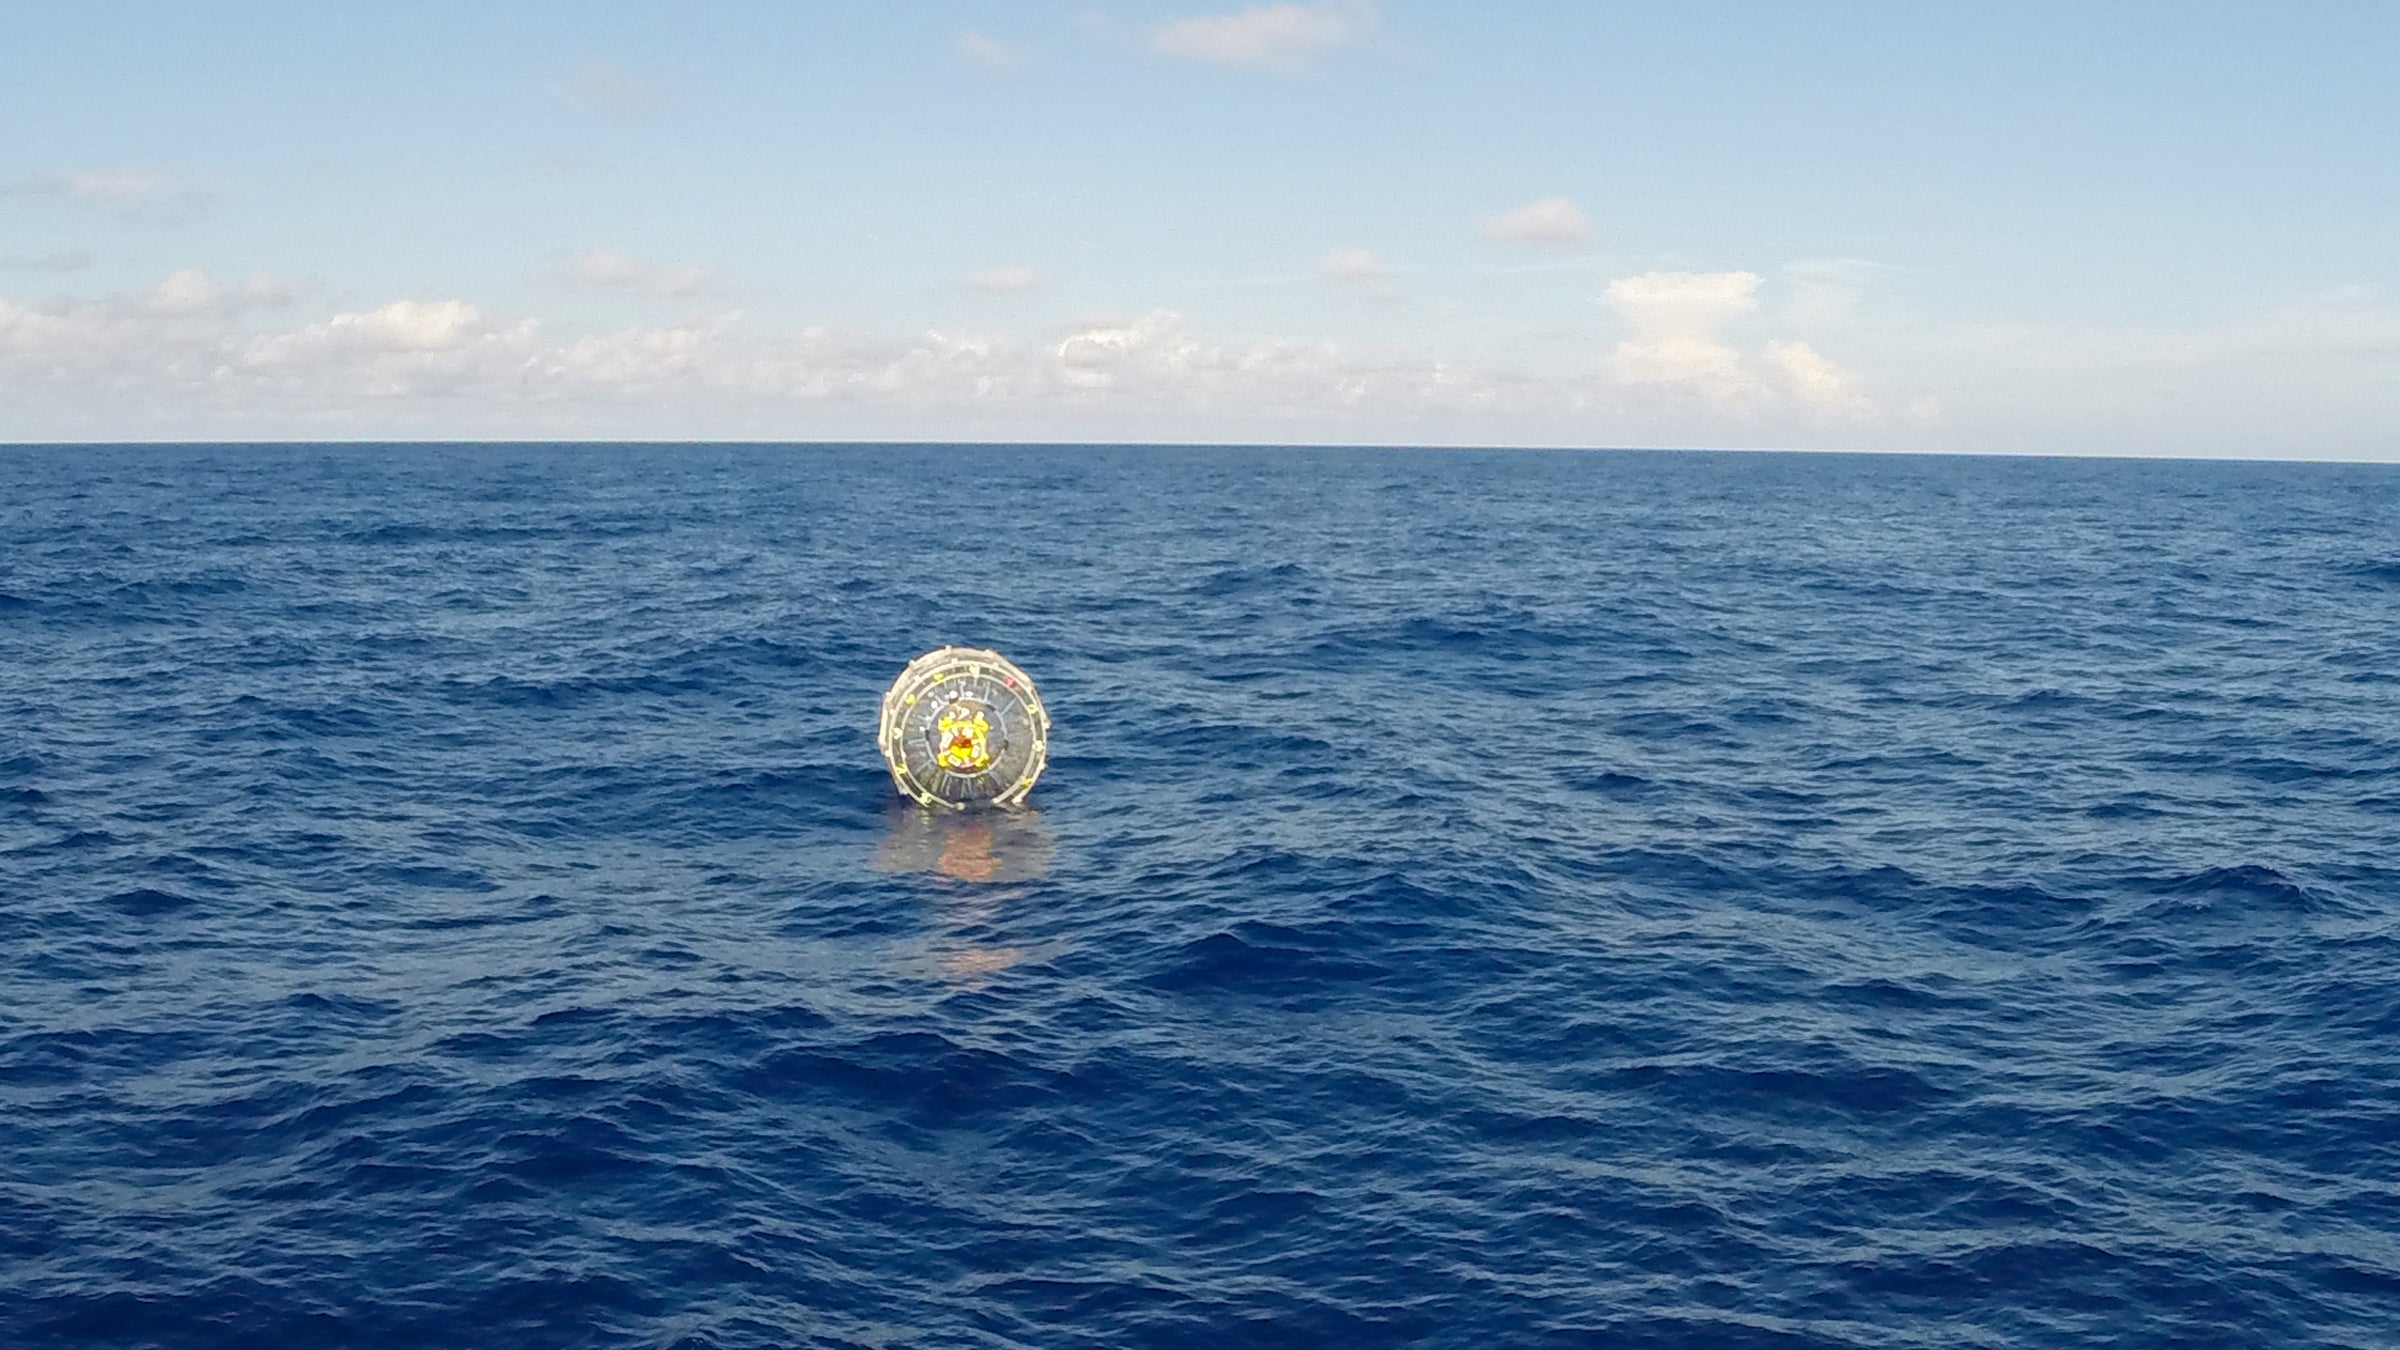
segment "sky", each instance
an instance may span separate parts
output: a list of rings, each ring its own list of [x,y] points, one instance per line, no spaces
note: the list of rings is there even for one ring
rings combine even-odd
[[[810,0],[328,2],[0,2],[0,441],[476,438],[1101,441],[1652,446],[2400,460],[2400,18],[2400,3],[1605,3],[1599,0],[835,4]]]

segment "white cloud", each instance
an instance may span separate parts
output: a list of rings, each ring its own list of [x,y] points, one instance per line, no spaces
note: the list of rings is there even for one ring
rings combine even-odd
[[[665,266],[649,263],[606,249],[595,249],[576,257],[565,270],[567,280],[587,288],[658,298],[681,299],[712,293],[720,288],[716,278],[704,269],[687,266]]]
[[[1016,293],[1033,289],[1041,285],[1041,278],[1034,269],[1022,266],[1003,266],[974,273],[964,280],[969,289],[995,294]]]
[[[112,169],[71,173],[57,180],[63,195],[82,200],[118,205],[144,204],[161,200],[174,194],[176,190],[163,174],[148,169]]]
[[[66,377],[116,364],[117,354],[154,346],[152,335],[126,319],[116,308],[97,305],[22,305],[0,299],[0,356],[12,359],[18,374]],[[11,373],[6,366],[0,366],[0,375]]]
[[[1321,274],[1328,279],[1348,283],[1368,284],[1388,280],[1389,272],[1379,257],[1367,249],[1346,246],[1337,248],[1328,253],[1320,265]]]
[[[1186,364],[1200,349],[1183,326],[1180,316],[1168,311],[1157,311],[1127,324],[1086,329],[1068,334],[1055,348],[1057,369],[1069,383],[1086,388],[1106,387],[1139,362],[1145,367],[1173,369]]]
[[[224,287],[197,270],[185,268],[143,293],[80,301],[58,299],[28,306],[0,299],[0,388],[42,384],[75,388],[111,408],[146,397],[173,399],[175,391],[208,383],[212,371],[220,371],[244,335],[238,325],[246,312],[277,302],[268,292],[283,284],[263,275],[236,287]]]
[[[1549,248],[1581,248],[1590,241],[1591,225],[1584,213],[1565,197],[1542,199],[1486,219],[1481,226],[1483,234],[1490,239]]]
[[[1691,391],[1722,407],[1733,407],[1749,399],[1758,389],[1740,352],[1729,344],[1699,335],[1672,335],[1645,341],[1620,344],[1607,363],[1611,374],[1626,385],[1663,386]]]
[[[1083,327],[1065,334],[1037,363],[1018,363],[1014,395],[1022,403],[1160,414],[1171,427],[1234,424],[1324,428],[1398,417],[1436,419],[1571,411],[1580,406],[1579,393],[1439,359],[1373,359],[1326,342],[1284,341],[1222,342],[1202,337],[1175,311],[1157,310],[1124,322]]]
[[[457,346],[479,327],[482,315],[476,307],[458,300],[434,302],[397,301],[365,314],[338,314],[324,327],[333,333],[351,335],[370,349],[403,352],[443,351]]]
[[[1614,280],[1606,289],[1603,300],[1644,337],[1714,332],[1756,309],[1760,278],[1754,273],[1742,271],[1711,273],[1655,272]]]
[[[297,302],[308,288],[300,284],[272,274],[262,272],[254,274],[242,283],[234,294],[234,300],[242,307],[283,307]]]
[[[235,286],[227,287],[200,269],[183,268],[169,275],[148,294],[142,306],[152,312],[165,315],[199,315],[232,316],[252,309],[280,307],[296,302],[303,289],[291,281],[266,273],[257,273]]]
[[[599,116],[632,117],[655,111],[666,103],[666,93],[659,85],[609,63],[589,63],[549,82],[545,88],[552,100],[577,113]]]
[[[484,329],[479,309],[460,300],[431,302],[402,300],[365,312],[340,313],[292,333],[260,337],[242,347],[248,362],[258,365],[282,365],[320,354],[421,354],[448,351],[463,345]]]
[[[151,297],[151,306],[163,313],[188,313],[210,307],[218,299],[218,287],[203,271],[186,268],[173,273],[156,288]]]
[[[159,170],[139,167],[119,167],[31,177],[0,186],[0,197],[45,198],[103,208],[131,216],[180,217],[196,214],[209,205],[209,195]]]
[[[1820,417],[1866,419],[1875,416],[1878,407],[1864,394],[1858,378],[1799,341],[1769,341],[1762,351],[1766,364],[1779,375],[1782,388],[1802,406]]]
[[[94,255],[85,250],[55,252],[44,255],[12,255],[0,257],[0,270],[36,272],[63,273],[82,270],[91,266],[95,260]]]
[[[1608,285],[1601,301],[1624,321],[1631,334],[1613,352],[1607,364],[1612,377],[1631,386],[1656,386],[1691,393],[1718,407],[1736,407],[1753,401],[1763,388],[1741,353],[1728,339],[1725,329],[1754,310],[1760,277],[1750,272],[1693,273],[1659,272],[1618,279]]]
[[[514,345],[530,348],[519,353],[502,344],[501,358],[519,360],[520,377],[533,385],[570,385],[629,393],[672,388],[681,383],[708,384],[702,369],[728,325],[719,321],[687,323],[583,337],[555,347],[535,348],[526,342]],[[521,336],[530,340],[537,330],[525,328]]]
[[[1150,47],[1156,54],[1198,62],[1288,74],[1299,73],[1328,53],[1364,40],[1376,28],[1377,14],[1369,0],[1352,0],[1348,3],[1255,5],[1232,13],[1189,17],[1167,23],[1152,31]]]
[[[999,72],[1009,72],[1021,69],[1029,63],[1029,53],[1023,46],[971,31],[961,34],[956,48],[962,58],[984,69]]]
[[[1857,377],[1802,342],[1780,339],[1767,342],[1755,360],[1735,344],[1730,330],[1759,309],[1760,276],[1744,270],[1712,273],[1654,272],[1611,281],[1601,299],[1630,330],[1605,363],[1611,376],[1621,384],[1693,397],[1719,410],[1753,416],[1789,408],[1821,421],[1864,421],[1877,415],[1877,405],[1865,395]]]
[[[531,391],[535,362],[545,351],[537,322],[490,323],[477,307],[460,300],[402,300],[367,311],[340,313],[292,331],[255,334],[228,331],[219,336],[220,360],[207,381],[221,397],[250,396],[269,406],[358,409],[360,400],[461,399],[479,402],[523,397]]]

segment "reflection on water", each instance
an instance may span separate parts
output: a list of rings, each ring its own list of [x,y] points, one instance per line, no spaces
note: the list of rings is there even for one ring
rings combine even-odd
[[[875,859],[878,870],[895,873],[929,873],[969,885],[947,888],[936,914],[932,940],[945,974],[964,983],[980,984],[982,977],[1014,966],[1024,955],[1017,947],[977,944],[973,932],[987,927],[1019,892],[1018,884],[1038,879],[1047,872],[1052,850],[1052,839],[1033,809],[956,811],[928,809],[901,802],[892,809]]]
[[[1038,879],[1046,873],[1052,850],[1052,839],[1034,810],[932,810],[901,802],[889,813],[886,832],[877,852],[877,869],[887,872],[928,872],[971,883],[1017,883]]]

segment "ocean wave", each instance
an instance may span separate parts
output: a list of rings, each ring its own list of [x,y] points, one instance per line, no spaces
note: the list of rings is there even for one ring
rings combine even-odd
[[[492,446],[110,451],[105,475],[74,454],[0,458],[0,1326],[11,1350],[88,1345],[765,1346],[2386,1344],[2400,1263],[2382,1084],[2400,1077],[2394,687],[2385,675],[2388,476],[2177,465],[1454,453]],[[909,655],[947,640],[998,646],[1035,673],[1057,720],[1051,766],[1025,815],[975,822],[896,803],[873,747],[874,700]],[[1000,532],[964,540],[907,476],[963,463]]]

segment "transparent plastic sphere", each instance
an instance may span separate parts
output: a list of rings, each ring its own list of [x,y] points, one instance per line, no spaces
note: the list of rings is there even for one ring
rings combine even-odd
[[[1012,663],[991,650],[945,646],[915,659],[903,671],[882,700],[878,745],[899,791],[923,805],[948,807],[1007,806],[1021,803],[1045,767],[1050,721],[1030,678]]]

